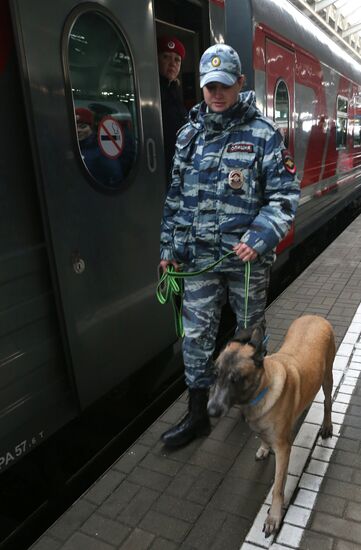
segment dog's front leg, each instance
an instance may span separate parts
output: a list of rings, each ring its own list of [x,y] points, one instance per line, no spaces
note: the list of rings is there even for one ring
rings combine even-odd
[[[282,510],[284,499],[284,491],[288,468],[291,446],[289,442],[283,442],[285,441],[275,444],[274,448],[276,463],[275,479],[272,498],[272,503],[262,531],[265,533],[266,538],[279,529],[282,518]]]

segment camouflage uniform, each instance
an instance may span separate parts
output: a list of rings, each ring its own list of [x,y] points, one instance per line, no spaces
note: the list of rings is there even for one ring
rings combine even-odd
[[[194,271],[204,268],[231,250],[241,240],[257,252],[259,256],[251,265],[251,275],[249,295],[247,325],[263,321],[270,267],[275,258],[275,247],[286,234],[294,218],[299,196],[299,186],[292,171],[288,166],[281,136],[271,121],[265,118],[256,106],[253,91],[240,94],[238,103],[223,113],[208,112],[204,102],[191,109],[188,123],[179,131],[172,173],[172,183],[165,202],[161,231],[161,259],[182,262],[182,270]],[[191,388],[208,388],[213,382],[212,358],[222,305],[228,296],[239,326],[244,326],[244,263],[235,255],[231,255],[211,272],[186,280],[183,312],[185,335],[183,343],[186,383]]]

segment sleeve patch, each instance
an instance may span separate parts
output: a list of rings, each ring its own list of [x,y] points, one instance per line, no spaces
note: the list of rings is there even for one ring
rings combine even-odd
[[[290,153],[287,149],[283,149],[282,152],[283,165],[288,172],[293,175],[296,173],[296,167],[293,158]]]

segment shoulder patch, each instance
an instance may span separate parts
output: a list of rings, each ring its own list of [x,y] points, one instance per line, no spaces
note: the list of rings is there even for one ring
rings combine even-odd
[[[243,152],[252,153],[254,149],[253,148],[253,144],[249,143],[230,143],[227,148],[227,152],[232,153],[239,152]]]
[[[282,151],[282,155],[283,163],[285,168],[290,174],[294,175],[296,172],[296,167],[293,158],[290,153],[287,149],[283,149]]]

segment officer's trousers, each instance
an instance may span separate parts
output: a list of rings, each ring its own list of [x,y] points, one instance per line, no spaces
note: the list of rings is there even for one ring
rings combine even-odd
[[[185,368],[185,378],[187,386],[191,388],[207,388],[214,383],[214,374],[213,357],[222,308],[228,298],[232,309],[236,315],[238,328],[243,328],[245,324],[245,273],[244,264],[241,265],[239,270],[230,272],[210,272],[184,280],[183,320],[185,335],[183,341],[183,357]],[[266,304],[269,279],[270,267],[262,265],[257,259],[251,266],[246,324],[248,328],[258,322],[265,323],[264,312]]]

